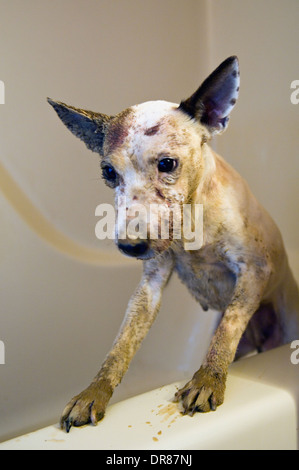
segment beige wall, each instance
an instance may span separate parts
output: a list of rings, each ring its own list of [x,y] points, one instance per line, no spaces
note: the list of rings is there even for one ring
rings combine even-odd
[[[222,58],[234,53],[239,56],[241,71],[241,80],[239,101],[232,115],[229,130],[217,141],[217,149],[248,181],[254,193],[277,221],[289,249],[298,251],[299,229],[298,209],[299,205],[299,149],[299,105],[292,104],[290,100],[291,91],[290,86],[292,81],[299,78],[298,46],[299,42],[299,2],[295,0],[253,0],[249,1],[229,0],[213,0],[208,2],[211,33],[211,58],[213,64],[217,64]]]
[[[117,332],[128,300],[140,277],[140,266],[118,255],[112,245],[105,242],[100,245],[94,234],[95,222],[94,210],[99,203],[112,201],[112,195],[100,180],[98,159],[64,128],[46,101],[46,95],[75,105],[113,114],[130,105],[150,99],[163,99],[178,102],[193,92],[212,68],[229,55],[238,54],[241,67],[241,85],[240,100],[232,115],[228,131],[214,145],[249,181],[254,191],[279,223],[290,249],[298,249],[298,108],[290,103],[290,82],[299,78],[297,54],[299,13],[297,0],[183,0],[0,0],[0,79],[5,83],[5,105],[0,105],[0,218],[0,274],[1,296],[0,339],[5,343],[6,363],[0,366],[0,439],[55,421],[67,400],[86,385],[96,372]],[[117,393],[116,399],[183,377],[188,378],[201,361],[213,326],[214,315],[203,313],[175,278],[165,294],[160,315]]]

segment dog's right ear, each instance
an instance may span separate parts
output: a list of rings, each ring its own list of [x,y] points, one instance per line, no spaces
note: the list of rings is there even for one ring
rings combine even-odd
[[[102,155],[103,149],[103,145],[109,122],[114,117],[103,114],[77,108],[70,106],[58,101],[54,101],[48,98],[48,102],[52,105],[59,117],[66,126],[75,136],[79,138],[86,144],[87,148]]]
[[[231,56],[219,65],[208,77],[191,97],[186,100],[181,102],[179,109],[185,112],[191,117],[195,119],[208,128],[212,135],[221,132],[227,127],[229,119],[229,115],[233,108],[238,97],[240,79],[239,72],[238,60],[236,56]]]

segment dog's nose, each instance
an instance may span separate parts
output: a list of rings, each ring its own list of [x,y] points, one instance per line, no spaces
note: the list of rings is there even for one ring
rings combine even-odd
[[[149,247],[149,243],[148,242],[143,240],[136,243],[119,243],[118,246],[119,249],[128,256],[137,257],[144,255],[148,251]]]

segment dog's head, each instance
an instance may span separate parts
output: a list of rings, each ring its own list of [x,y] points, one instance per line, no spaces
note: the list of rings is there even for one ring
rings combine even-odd
[[[204,178],[207,167],[204,150],[206,142],[215,134],[222,132],[227,126],[230,113],[238,97],[239,85],[238,59],[233,56],[224,61],[203,83],[193,95],[179,105],[163,101],[152,101],[131,107],[115,116],[110,116],[81,109],[48,99],[60,118],[70,131],[84,142],[89,149],[100,154],[103,177],[108,186],[115,189],[117,214],[116,239],[118,246],[125,254],[143,259],[152,257],[168,248],[174,240],[174,225],[178,218],[182,219],[182,206],[193,202],[193,197]],[[162,233],[165,228],[168,233]]]

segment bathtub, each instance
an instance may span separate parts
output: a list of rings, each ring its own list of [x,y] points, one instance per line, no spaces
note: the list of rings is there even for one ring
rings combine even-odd
[[[299,416],[299,365],[292,362],[291,355],[294,351],[288,344],[277,349],[236,362],[230,368],[228,378],[225,403],[217,411],[205,414],[196,413],[192,418],[181,414],[178,406],[172,400],[174,393],[184,382],[177,382],[136,396],[112,405],[108,407],[104,420],[96,426],[89,425],[82,428],[72,428],[69,434],[59,429],[57,424],[18,437],[0,444],[0,450],[37,449],[61,449],[149,450],[153,452],[162,449],[175,452],[179,450],[219,449],[274,449],[293,450],[299,448],[298,420]]]

